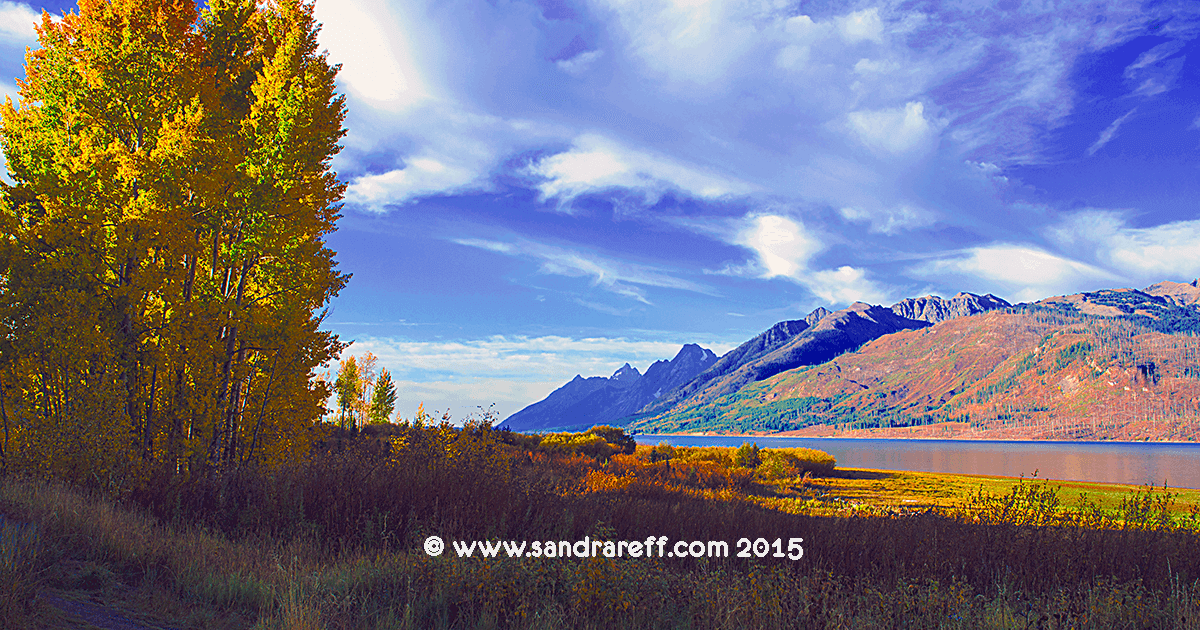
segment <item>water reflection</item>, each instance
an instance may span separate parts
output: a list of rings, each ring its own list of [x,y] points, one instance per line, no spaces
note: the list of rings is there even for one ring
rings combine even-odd
[[[801,447],[819,449],[834,455],[840,467],[1009,476],[1031,476],[1036,469],[1039,478],[1049,479],[1161,485],[1165,482],[1171,487],[1200,488],[1200,444],[1155,443],[974,441],[819,438],[806,438],[637,435],[638,443],[655,444],[664,441],[679,446],[737,446],[745,442],[754,442],[763,447]]]

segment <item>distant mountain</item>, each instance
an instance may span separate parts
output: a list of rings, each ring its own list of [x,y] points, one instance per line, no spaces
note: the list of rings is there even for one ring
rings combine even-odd
[[[962,300],[962,304],[997,305],[973,315],[960,316],[876,337],[853,350],[824,361],[779,371],[764,370],[715,396],[692,396],[665,410],[636,416],[628,427],[643,432],[700,431],[784,431],[816,426],[890,431],[942,422],[959,422],[945,431],[972,437],[1086,439],[1200,439],[1200,325],[1200,281],[1187,284],[1164,281],[1143,290],[1113,289],[1049,298],[1030,304],[1010,305],[992,296]],[[885,326],[882,320],[867,324],[883,308],[858,305],[827,317],[786,345],[797,349],[823,329],[856,330],[868,335]],[[948,305],[952,300],[907,300],[892,307],[891,315],[912,322],[917,317],[937,319],[957,312]],[[786,355],[782,346],[772,354]]]
[[[769,329],[725,354],[710,367],[652,401],[648,401],[646,408],[642,409],[641,413],[651,413],[655,410],[670,408],[708,386],[712,382],[733,373],[744,365],[764,356],[783,346],[826,316],[829,312],[822,308],[817,308],[803,320],[790,320],[777,323]]]
[[[695,344],[686,344],[673,359],[656,361],[649,367],[644,375],[626,363],[609,378],[599,377],[584,378],[579,376],[553,392],[545,399],[529,406],[508,417],[500,426],[518,431],[572,430],[586,429],[596,425],[613,424],[669,391],[690,380],[716,362],[717,358],[714,353]]]
[[[858,302],[848,308],[832,313],[823,308],[813,311],[805,319],[781,322],[722,357],[715,365],[678,389],[641,409],[632,421],[682,407],[705,403],[735,392],[748,384],[800,366],[822,363],[883,335],[923,327],[942,321],[1011,306],[1008,302],[993,295],[980,296],[968,293],[960,293],[950,299],[933,296],[906,299],[888,308]]]
[[[782,322],[726,355],[715,365],[661,401],[648,405],[637,414],[641,417],[710,402],[722,396],[736,392],[748,384],[799,366],[822,363],[880,336],[898,331],[929,326],[929,322],[902,317],[889,309],[858,302],[846,309],[830,313],[821,309],[820,318],[811,315],[807,320],[816,322],[811,325],[802,320]]]

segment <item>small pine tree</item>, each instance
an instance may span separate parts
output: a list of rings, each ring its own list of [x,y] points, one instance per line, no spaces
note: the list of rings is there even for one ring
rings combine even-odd
[[[387,423],[395,407],[396,395],[395,387],[390,378],[390,374],[386,368],[381,368],[380,372],[374,383],[374,389],[370,409],[368,416],[370,422],[380,424]]]

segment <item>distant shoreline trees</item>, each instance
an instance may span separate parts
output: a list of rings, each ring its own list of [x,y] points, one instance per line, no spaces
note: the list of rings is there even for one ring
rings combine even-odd
[[[0,138],[13,184],[0,188],[0,415],[4,428],[0,465],[115,488],[159,474],[191,476],[256,463],[285,461],[306,451],[329,392],[312,370],[334,358],[345,345],[321,326],[327,303],[348,282],[323,239],[336,228],[344,187],[329,166],[344,134],[345,98],[334,91],[336,70],[318,50],[312,3],[301,0],[212,0],[203,11],[191,0],[80,0],[78,11],[56,21],[45,14],[38,29],[40,49],[29,51],[18,104],[7,99],[0,112]]]

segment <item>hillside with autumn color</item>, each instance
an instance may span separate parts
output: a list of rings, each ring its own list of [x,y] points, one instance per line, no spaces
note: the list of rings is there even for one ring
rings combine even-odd
[[[860,435],[1027,439],[1193,440],[1200,432],[1200,314],[1197,308],[1198,284],[1164,282],[1143,290],[1117,289],[1050,298],[1042,301],[944,321],[930,327],[887,334],[820,365],[802,366],[753,383],[709,402],[677,405],[664,412],[631,419],[630,428],[643,432],[785,432],[800,435]]]

